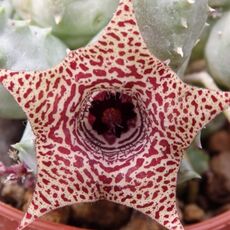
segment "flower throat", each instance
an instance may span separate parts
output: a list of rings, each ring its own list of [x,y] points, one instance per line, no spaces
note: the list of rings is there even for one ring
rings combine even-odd
[[[134,126],[136,122],[136,113],[134,110],[134,106],[131,97],[127,95],[117,92],[113,92],[115,93],[105,91],[98,94],[94,97],[89,110],[89,121],[92,127],[99,135],[103,135],[107,142],[113,143],[116,138],[120,138],[122,134],[127,132],[130,128]]]

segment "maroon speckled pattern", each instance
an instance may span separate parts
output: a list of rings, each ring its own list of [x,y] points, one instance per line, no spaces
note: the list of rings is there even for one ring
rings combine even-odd
[[[70,52],[66,58],[57,66],[45,71],[23,72],[14,72],[6,70],[0,70],[0,81],[9,91],[25,111],[32,126],[36,139],[36,148],[38,168],[37,183],[32,201],[18,230],[22,229],[39,217],[56,208],[76,203],[94,201],[101,199],[105,199],[132,207],[144,213],[171,230],[179,230],[183,229],[177,214],[175,193],[177,180],[177,174],[183,152],[189,145],[199,130],[222,110],[230,105],[230,93],[218,92],[192,87],[183,83],[165,64],[155,58],[148,50],[140,34],[134,14],[131,0],[121,0],[117,10],[98,42],[86,47]],[[105,90],[122,93],[131,96],[136,109],[137,117],[137,125],[121,136],[114,144],[110,145],[104,140],[102,135],[97,135],[88,122],[88,110],[91,100],[97,93]]]

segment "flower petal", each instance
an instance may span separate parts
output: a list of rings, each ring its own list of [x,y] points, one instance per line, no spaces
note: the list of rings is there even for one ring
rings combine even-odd
[[[98,42],[89,46],[69,53],[65,60],[56,67],[47,71],[27,73],[14,73],[10,71],[0,71],[0,80],[13,95],[26,112],[36,135],[36,147],[38,163],[38,176],[35,194],[28,213],[25,217],[20,229],[49,210],[69,204],[99,199],[106,199],[133,207],[148,215],[169,229],[183,229],[176,213],[175,194],[178,168],[185,148],[189,145],[197,131],[206,123],[230,104],[230,93],[216,92],[192,87],[185,84],[163,63],[155,58],[147,49],[139,31],[136,21],[131,0],[122,0],[113,18],[105,30]],[[102,135],[95,133],[88,119],[88,114],[93,100],[101,91],[119,92],[132,98],[137,120],[133,128],[111,143],[105,142]],[[58,193],[52,185],[56,186],[60,189]]]

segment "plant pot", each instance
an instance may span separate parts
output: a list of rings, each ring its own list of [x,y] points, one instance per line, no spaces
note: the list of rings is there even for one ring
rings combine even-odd
[[[0,230],[15,230],[23,216],[22,212],[12,207],[1,202],[0,203]],[[220,215],[212,218],[201,223],[185,227],[185,230],[230,230],[230,211]],[[72,227],[60,224],[57,224],[40,220],[38,220],[31,224],[28,228],[27,226],[26,230],[77,230],[87,230],[82,228]]]
[[[12,207],[1,202],[0,203],[0,230],[16,230],[17,227],[19,223],[23,216],[23,213],[20,211]],[[39,220],[36,221],[28,227],[27,226],[26,230],[84,230],[83,228],[71,227],[66,225],[58,224],[57,224],[50,222]]]
[[[227,211],[227,212],[202,222],[201,223],[192,225],[185,228],[185,230],[230,230],[230,211]]]

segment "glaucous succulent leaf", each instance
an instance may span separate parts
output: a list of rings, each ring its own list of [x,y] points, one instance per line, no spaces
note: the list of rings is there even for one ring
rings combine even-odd
[[[11,145],[14,149],[18,151],[18,156],[21,162],[23,162],[35,175],[37,172],[37,164],[35,150],[35,137],[32,131],[32,129],[28,121],[25,130],[21,139],[20,142],[17,143],[13,145]]]
[[[228,12],[220,19],[217,22],[213,27],[210,34],[205,50],[205,56],[207,61],[208,67],[212,77],[221,85],[229,89],[230,87],[230,67],[229,69],[230,63],[230,29],[229,25],[230,21],[230,12]]]
[[[187,0],[163,0],[150,0],[146,1],[140,0],[136,0],[136,6],[135,8],[139,25],[144,38],[150,51],[163,61],[169,59],[171,61],[170,65],[174,71],[178,71],[182,74],[191,53],[191,51],[198,39],[204,27],[208,14],[208,8],[207,4],[208,0],[191,1]],[[92,38],[95,35],[105,26],[117,6],[118,0],[77,0],[66,0],[62,1],[54,0],[42,0],[38,2],[34,0],[12,0],[17,12],[25,19],[30,19],[41,26],[53,28],[53,32],[63,40],[71,48],[77,48],[87,44]],[[42,16],[39,12],[43,12]],[[158,42],[158,46],[154,45]]]
[[[20,16],[25,19],[30,19],[34,22],[40,26],[45,27],[51,27],[54,34],[61,38],[71,48],[77,48],[86,45],[93,36],[95,35],[107,24],[116,8],[118,3],[118,0],[49,0],[39,0],[41,1],[33,0],[12,0],[13,5]]]
[[[207,21],[206,25],[201,34],[198,40],[198,41],[192,51],[191,57],[190,58],[190,62],[196,61],[197,60],[204,59],[205,57],[205,47],[209,37],[210,33],[212,29],[212,28],[221,16],[221,13],[220,15],[219,11],[217,15],[210,16]]]
[[[137,19],[141,32],[150,51],[158,58],[163,61],[169,59],[170,59],[170,66],[174,71],[184,73],[180,68],[186,67],[186,63],[190,56],[192,49],[195,45],[205,25],[208,15],[208,0],[135,0]]]
[[[208,171],[209,167],[209,162],[210,158],[209,156],[204,150],[200,149],[193,145],[191,145],[189,149],[187,151],[188,158],[190,162],[193,169],[200,175],[201,175]]]
[[[4,70],[0,70],[0,81],[10,92],[25,111],[30,122],[36,138],[36,153],[38,165],[37,183],[32,201],[18,230],[23,229],[37,218],[56,208],[76,203],[93,201],[104,199],[132,207],[146,214],[171,230],[179,230],[184,229],[179,219],[176,207],[176,191],[177,173],[184,150],[188,147],[199,130],[222,110],[230,105],[230,93],[197,88],[188,85],[182,82],[171,69],[152,55],[145,44],[138,27],[134,13],[132,0],[121,0],[119,6],[110,22],[99,40],[92,45],[70,52],[64,60],[56,67],[43,71],[33,71],[29,72]]]
[[[55,65],[61,61],[65,56],[67,47],[59,40],[50,33],[50,29],[45,29],[29,25],[28,21],[20,21],[9,19],[4,8],[0,9],[0,68],[15,70],[39,70],[46,69]],[[10,94],[0,85],[0,95],[1,99],[0,108],[0,116],[6,118],[13,118],[20,119],[25,118],[25,114],[20,108]]]
[[[230,1],[228,0],[209,0],[209,5],[212,7],[216,8],[220,7],[226,10],[230,8]]]
[[[178,175],[178,183],[179,185],[185,183],[185,182],[190,180],[193,179],[200,179],[201,177],[193,168],[190,162],[186,156],[186,158],[184,157],[181,162],[180,169]]]
[[[25,119],[26,117],[26,116],[23,110],[19,107],[17,103],[14,99],[1,84],[0,86],[0,96],[1,100],[0,107],[0,116],[1,118],[16,119]]]
[[[0,0],[0,8],[4,9],[5,13],[6,13],[7,17],[11,17],[13,13],[13,7],[9,0]]]

